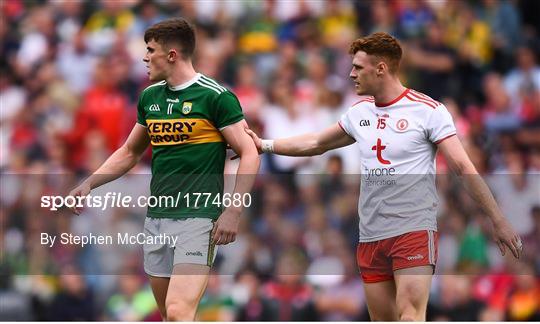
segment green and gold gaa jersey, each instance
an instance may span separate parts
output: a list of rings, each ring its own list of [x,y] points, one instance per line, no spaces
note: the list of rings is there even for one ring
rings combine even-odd
[[[182,85],[172,88],[164,81],[152,85],[143,90],[139,98],[137,122],[147,128],[152,147],[152,178],[150,188],[154,206],[148,206],[148,216],[156,218],[182,218],[195,217],[218,218],[223,209],[219,202],[223,189],[223,174],[226,155],[226,143],[220,130],[244,118],[239,102],[235,95],[213,80],[201,74],[197,74],[195,78]]]

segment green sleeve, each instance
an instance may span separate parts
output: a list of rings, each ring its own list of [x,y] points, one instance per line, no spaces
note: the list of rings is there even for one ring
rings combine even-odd
[[[143,93],[141,93],[139,97],[138,103],[137,106],[137,123],[147,127],[146,119],[145,114],[143,102]]]
[[[227,126],[235,123],[245,118],[244,117],[241,106],[237,98],[234,94],[229,91],[225,91],[218,96],[216,100],[216,112],[214,122],[217,128],[220,129]]]

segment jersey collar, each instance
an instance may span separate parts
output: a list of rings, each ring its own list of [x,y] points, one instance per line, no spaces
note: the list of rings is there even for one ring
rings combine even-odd
[[[376,107],[383,108],[381,107],[386,107],[396,103],[397,102],[401,99],[409,92],[409,88],[406,88],[402,93],[402,94],[398,96],[398,97],[391,101],[386,103],[379,103],[375,102]]]
[[[177,91],[182,90],[187,88],[193,84],[199,79],[201,75],[200,73],[196,73],[196,76],[190,80],[186,82],[176,86],[170,86],[169,84],[168,88],[173,91]]]

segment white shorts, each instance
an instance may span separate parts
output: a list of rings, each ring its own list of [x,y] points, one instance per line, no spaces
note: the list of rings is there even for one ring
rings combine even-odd
[[[145,219],[144,230],[145,235],[154,238],[153,242],[145,243],[143,247],[144,255],[144,269],[147,274],[158,277],[170,277],[176,264],[192,264],[205,265],[211,267],[215,259],[217,250],[214,244],[211,244],[211,233],[213,228],[214,220],[207,218],[187,218],[183,219],[153,218],[148,217]]]

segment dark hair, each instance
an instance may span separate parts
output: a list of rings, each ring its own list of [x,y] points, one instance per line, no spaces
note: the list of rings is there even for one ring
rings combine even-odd
[[[160,22],[153,25],[146,30],[144,36],[144,41],[147,43],[153,40],[163,46],[171,46],[171,44],[175,44],[180,45],[180,49],[181,55],[185,58],[189,58],[193,55],[195,47],[195,31],[193,26],[186,20],[182,18],[171,18]]]
[[[356,40],[350,45],[349,54],[354,55],[359,51],[362,51],[369,55],[372,55],[384,59],[389,66],[391,72],[394,73],[398,72],[400,62],[402,55],[402,49],[397,39],[386,33],[382,32],[378,32]]]

